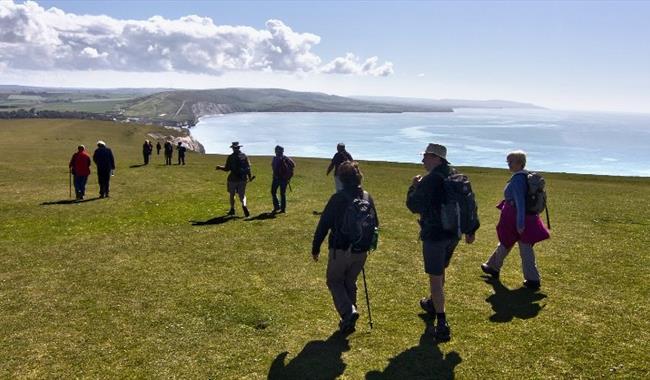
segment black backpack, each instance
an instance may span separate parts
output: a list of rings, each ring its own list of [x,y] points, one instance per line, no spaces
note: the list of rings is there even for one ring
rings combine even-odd
[[[282,156],[280,164],[278,170],[278,174],[279,178],[285,180],[289,180],[293,177],[294,171],[294,164],[288,157],[284,156]]]
[[[527,184],[526,205],[526,214],[540,214],[546,209],[547,197],[545,189],[545,180],[541,175],[535,172],[521,173],[526,175]]]
[[[463,233],[468,234],[474,232],[479,222],[478,215],[478,208],[469,178],[465,175],[458,173],[453,173],[442,180],[445,194],[445,198],[442,203],[440,212],[442,228],[446,231],[455,233],[460,238]]]
[[[233,170],[236,174],[236,175],[242,179],[246,179],[250,173],[251,168],[248,160],[246,155],[242,153],[235,154],[235,170]]]
[[[377,218],[376,211],[370,202],[368,193],[363,190],[363,197],[353,199],[344,193],[350,200],[344,214],[340,232],[351,244],[351,250],[354,252],[363,252],[367,251],[373,246],[373,242],[377,228]]]

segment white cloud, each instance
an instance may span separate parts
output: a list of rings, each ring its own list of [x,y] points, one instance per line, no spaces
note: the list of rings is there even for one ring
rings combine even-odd
[[[320,43],[320,37],[314,34],[296,32],[279,20],[267,20],[264,30],[245,26],[216,25],[209,17],[191,15],[172,20],[157,16],[144,20],[121,20],[106,16],[79,15],[68,13],[56,8],[45,9],[32,0],[18,5],[12,0],[0,0],[0,60],[6,68],[37,71],[54,70],[109,70],[127,72],[165,72],[169,71],[218,75],[232,71],[277,71],[293,73],[319,72],[385,76],[392,74],[392,63],[378,64],[378,57],[371,57],[361,63],[359,58],[350,53],[323,66],[321,58],[311,49]]]
[[[420,78],[425,77],[425,74],[424,73],[420,73],[416,75],[418,76],[416,77]]]
[[[373,56],[362,63],[358,57],[351,53],[347,53],[345,57],[340,57],[333,60],[322,67],[320,71],[324,73],[333,74],[353,74],[379,76],[387,76],[393,74],[393,64],[390,62],[386,62],[382,65],[378,65],[378,58]]]

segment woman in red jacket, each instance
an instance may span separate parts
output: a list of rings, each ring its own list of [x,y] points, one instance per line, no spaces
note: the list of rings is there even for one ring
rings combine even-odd
[[[91,161],[90,157],[86,151],[84,145],[78,145],[78,151],[72,155],[69,165],[70,171],[74,178],[74,183],[76,198],[78,200],[84,199],[86,182],[90,172]]]

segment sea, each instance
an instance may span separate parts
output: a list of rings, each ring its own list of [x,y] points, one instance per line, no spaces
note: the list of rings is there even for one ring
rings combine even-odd
[[[240,113],[202,117],[191,131],[192,136],[204,146],[206,153],[229,154],[231,142],[237,141],[244,146],[241,150],[249,155],[273,155],[275,145],[282,145],[289,156],[331,158],[336,151],[336,143],[343,142],[355,160],[364,160],[415,163],[421,162],[421,154],[430,142],[446,145],[448,152],[448,159],[453,165],[498,168],[507,168],[506,156],[511,150],[522,149],[527,153],[527,169],[548,172],[561,172],[605,175],[650,177],[650,114],[580,112],[539,109],[458,109],[453,112],[377,114],[373,113]]]

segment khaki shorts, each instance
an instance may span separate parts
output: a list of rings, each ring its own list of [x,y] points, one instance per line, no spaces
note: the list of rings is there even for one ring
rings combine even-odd
[[[245,196],[246,184],[248,183],[245,181],[227,181],[227,191],[232,194],[236,193],[241,196]]]

